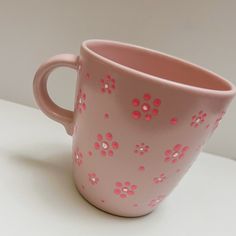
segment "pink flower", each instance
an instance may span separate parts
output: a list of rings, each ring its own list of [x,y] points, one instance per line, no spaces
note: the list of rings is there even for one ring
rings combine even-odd
[[[135,148],[134,152],[139,155],[142,155],[149,151],[149,146],[144,144],[145,143],[140,143],[142,144],[137,144],[135,147]]]
[[[93,185],[97,184],[99,181],[99,179],[95,173],[89,173],[88,175],[90,183]]]
[[[82,152],[78,151],[80,150],[78,148],[74,153],[74,161],[78,166],[82,165],[83,161],[83,156]]]
[[[142,165],[140,166],[139,166],[138,170],[141,171],[145,171],[145,167]]]
[[[111,93],[115,88],[115,83],[116,83],[114,78],[109,75],[106,76],[102,79],[100,81],[101,87],[101,91],[102,93],[106,93],[111,94]]]
[[[104,134],[106,135],[104,136],[100,134],[97,135],[97,142],[94,143],[94,146],[96,150],[99,150],[101,155],[104,156],[108,156],[112,157],[114,154],[114,150],[116,150],[120,147],[119,146],[118,142],[114,141],[113,142],[113,137],[111,133],[107,132],[109,133]]]
[[[192,116],[192,120],[190,124],[191,126],[196,128],[200,126],[199,125],[203,123],[204,122],[207,115],[207,114],[202,111],[199,111],[197,115],[195,114],[196,115]]]
[[[155,177],[153,178],[153,182],[156,184],[158,184],[162,182],[166,179],[166,177],[164,173],[162,173],[158,176],[160,177]]]
[[[115,194],[120,196],[120,198],[125,198],[127,197],[135,194],[135,190],[137,189],[137,185],[133,185],[128,181],[127,181],[122,184],[121,182],[116,182],[115,186],[117,187],[114,190],[114,192]]]
[[[150,201],[148,205],[149,207],[153,207],[152,208],[157,206],[165,197],[165,195],[160,195],[155,198],[151,200]]]
[[[110,115],[109,117],[109,113],[105,113],[104,116],[105,119],[109,119]]]
[[[79,111],[80,112],[84,111],[85,109],[86,111],[86,105],[85,101],[86,99],[86,95],[80,88],[77,98],[77,108]]]
[[[175,145],[173,149],[169,149],[165,151],[165,161],[167,162],[171,161],[173,163],[177,162],[177,160],[183,158],[185,154],[185,152],[190,148],[187,146],[183,146],[180,144],[176,144],[178,145]]]
[[[224,110],[223,112],[219,113],[215,121],[213,126],[213,130],[211,131],[214,131],[219,125],[222,120],[222,119],[225,114]]]
[[[178,121],[179,120],[175,117],[174,117],[170,119],[170,124],[172,125],[176,125]]]
[[[132,100],[132,104],[135,109],[132,113],[133,120],[134,119],[139,119],[143,116],[146,121],[150,121],[154,116],[157,116],[159,111],[158,108],[160,106],[161,102],[162,101],[158,98],[156,98],[152,99],[151,95],[147,93],[143,95],[143,99],[141,100],[137,98],[135,98]]]

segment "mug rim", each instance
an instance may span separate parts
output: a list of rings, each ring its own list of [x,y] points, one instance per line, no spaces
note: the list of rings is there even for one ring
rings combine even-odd
[[[228,80],[216,73],[201,66],[178,57],[174,56],[155,50],[133,44],[125,43],[117,41],[101,39],[89,39],[82,42],[82,47],[85,51],[96,59],[101,61],[106,64],[114,68],[117,68],[126,72],[132,75],[138,76],[143,79],[147,80],[148,79],[153,82],[157,82],[186,91],[194,92],[211,95],[224,96],[232,96],[236,94],[236,88],[234,84]],[[183,83],[165,79],[148,73],[137,70],[125,65],[121,64],[103,56],[95,52],[87,46],[90,43],[104,43],[110,45],[116,45],[143,51],[143,52],[151,54],[160,55],[164,57],[186,65],[193,68],[209,74],[209,76],[216,77],[224,83],[228,85],[229,90],[219,90],[207,88],[200,87]]]

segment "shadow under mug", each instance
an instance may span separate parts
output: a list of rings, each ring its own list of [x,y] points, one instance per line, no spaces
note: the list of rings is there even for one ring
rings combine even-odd
[[[35,76],[34,83],[34,95],[40,108],[47,116],[64,125],[68,134],[73,136],[73,170],[76,185],[79,191],[90,203],[107,212],[118,215],[132,217],[144,215],[152,211],[170,193],[192,164],[206,141],[218,125],[235,93],[235,87],[229,82],[217,75],[198,66],[182,60],[159,52],[128,44],[104,40],[88,40],[83,42],[80,51],[80,56],[68,54],[57,55],[41,65]],[[72,68],[78,72],[78,78],[76,88],[76,98],[74,104],[74,111],[69,111],[58,106],[50,99],[47,89],[47,80],[50,73],[56,68],[62,66]]]

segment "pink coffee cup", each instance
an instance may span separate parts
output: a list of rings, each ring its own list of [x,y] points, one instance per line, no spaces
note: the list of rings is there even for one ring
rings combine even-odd
[[[82,196],[95,206],[107,212],[117,215],[131,217],[144,215],[152,211],[174,188],[195,160],[202,147],[218,125],[236,91],[233,85],[221,77],[196,65],[162,53],[132,45],[103,40],[88,40],[82,43],[79,56],[67,54],[58,55],[50,59],[39,68],[34,78],[34,94],[39,107],[47,116],[64,125],[68,134],[73,136],[73,171],[76,185]],[[63,66],[73,68],[78,74],[74,111],[69,111],[58,106],[50,99],[47,89],[47,80],[50,73],[56,68]]]

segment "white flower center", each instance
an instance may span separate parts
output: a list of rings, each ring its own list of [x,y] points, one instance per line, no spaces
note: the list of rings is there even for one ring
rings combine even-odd
[[[103,141],[102,143],[102,147],[105,151],[106,150],[109,148],[109,144],[107,142]]]
[[[105,89],[109,88],[109,84],[107,83],[105,83],[104,86],[104,88],[107,88]]]
[[[201,122],[201,118],[199,117],[195,120],[195,124],[196,122],[197,124]]]
[[[149,104],[145,103],[142,105],[142,109],[144,112],[149,111],[150,107]]]
[[[126,193],[127,191],[128,193],[128,188],[127,187],[123,187],[122,190],[122,191]]]
[[[155,200],[155,204],[159,203],[160,201],[161,200],[157,199]]]
[[[140,151],[144,151],[144,148],[142,147],[139,148]]]
[[[80,96],[79,100],[79,104],[82,104],[82,98]]]
[[[92,177],[91,180],[92,182],[96,182],[96,178],[94,177]]]
[[[172,155],[173,158],[177,158],[179,156],[179,152],[174,152]]]

